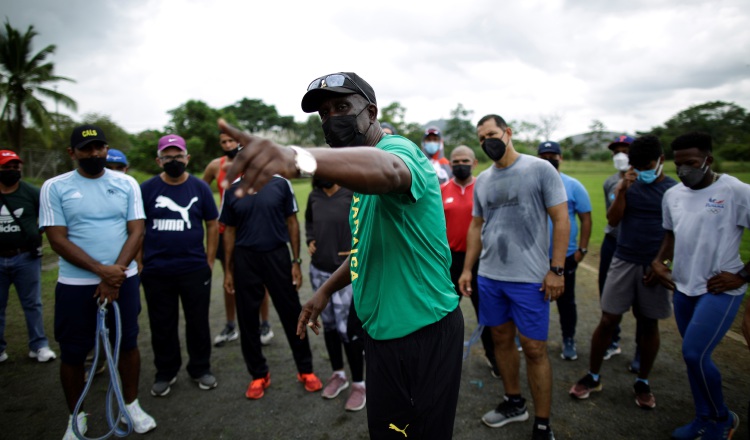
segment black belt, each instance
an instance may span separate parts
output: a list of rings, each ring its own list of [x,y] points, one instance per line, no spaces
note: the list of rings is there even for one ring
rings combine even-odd
[[[0,250],[0,257],[5,257],[5,258],[17,256],[18,255],[25,252],[30,252],[34,249],[27,247],[23,247],[21,248],[12,249],[6,250]]]

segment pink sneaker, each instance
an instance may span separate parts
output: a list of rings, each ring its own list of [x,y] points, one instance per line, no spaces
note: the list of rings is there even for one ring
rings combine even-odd
[[[344,408],[348,411],[357,411],[361,410],[365,407],[366,403],[366,390],[364,385],[360,384],[353,384],[351,392],[349,397]]]
[[[323,388],[322,397],[328,399],[332,399],[338,396],[341,392],[349,387],[349,382],[344,378],[335,373],[329,378],[327,385]]]

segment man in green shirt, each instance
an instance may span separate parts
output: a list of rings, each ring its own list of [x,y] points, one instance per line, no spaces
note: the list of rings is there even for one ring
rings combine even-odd
[[[448,439],[452,436],[460,380],[463,331],[463,320],[449,275],[450,257],[438,178],[432,166],[416,145],[403,137],[384,134],[377,119],[377,106],[374,91],[368,83],[353,72],[340,72],[318,78],[311,83],[302,101],[302,109],[308,113],[317,111],[321,118],[326,141],[333,149],[284,148],[270,141],[241,132],[221,121],[220,128],[245,146],[228,173],[225,184],[245,172],[243,182],[237,190],[239,196],[258,191],[276,173],[288,178],[314,176],[354,190],[350,216],[352,247],[350,257],[321,287],[303,308],[296,333],[304,338],[308,326],[318,335],[320,327],[318,320],[332,293],[352,282],[355,308],[365,331],[367,403],[369,433],[372,439],[391,438],[395,434],[417,438]]]

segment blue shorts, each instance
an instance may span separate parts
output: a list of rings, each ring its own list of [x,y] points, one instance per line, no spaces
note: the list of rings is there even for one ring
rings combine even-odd
[[[527,283],[498,281],[478,276],[479,300],[479,323],[488,327],[496,327],[512,320],[522,335],[533,340],[546,341],[548,337],[550,306],[550,302],[544,299],[545,292],[540,291],[541,283]]]
[[[94,348],[98,313],[97,299],[93,297],[98,285],[67,285],[58,282],[55,291],[55,318],[54,322],[55,338],[59,342],[61,353],[61,360],[67,364],[76,365],[83,364],[88,353]],[[138,316],[141,310],[140,295],[140,278],[136,275],[128,278],[122,284],[117,302],[120,310],[121,332],[121,353],[137,348],[137,339],[139,331]],[[115,321],[112,306],[108,306],[107,321],[107,326],[110,331],[110,340],[114,351]]]

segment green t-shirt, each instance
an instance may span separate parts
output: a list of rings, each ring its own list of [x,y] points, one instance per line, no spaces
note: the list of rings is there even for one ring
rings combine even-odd
[[[0,199],[0,250],[7,250],[34,247],[38,246],[39,240],[39,232],[38,223],[40,192],[37,188],[20,180],[18,189],[12,193],[3,195],[9,206],[7,206]],[[22,224],[26,234],[22,230],[10,214],[11,209]]]
[[[399,136],[385,136],[375,147],[401,158],[411,172],[412,180],[410,192],[405,194],[369,195],[354,193],[350,214],[350,225],[352,232],[352,245],[350,266],[355,308],[364,328],[373,339],[380,340],[399,338],[438,321],[457,307],[459,299],[454,290],[449,273],[451,258],[446,232],[446,225],[437,175],[426,157],[413,142]]]

